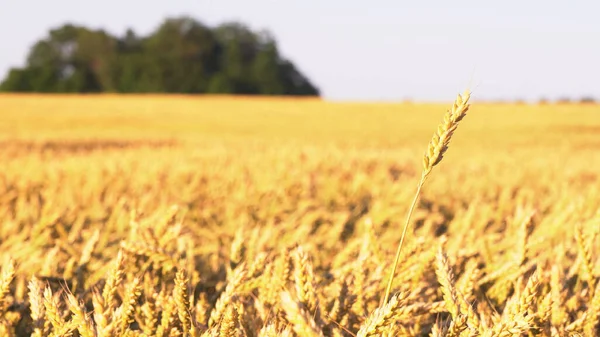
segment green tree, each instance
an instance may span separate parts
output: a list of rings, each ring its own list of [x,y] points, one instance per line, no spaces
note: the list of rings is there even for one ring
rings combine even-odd
[[[268,35],[264,37],[265,41],[262,44],[252,64],[253,70],[253,77],[258,86],[259,93],[266,95],[283,95],[285,92],[285,86],[282,80],[282,69],[279,55],[275,41]]]
[[[27,66],[22,69],[12,69],[2,84],[2,89],[8,91],[61,92],[96,92],[112,90],[112,78],[110,72],[114,41],[109,35],[101,31],[92,31],[85,28],[72,25],[65,25],[59,28],[51,30],[47,38],[39,41],[32,47],[27,59]]]
[[[158,78],[165,92],[182,93],[197,93],[206,92],[210,81],[210,77],[218,71],[216,60],[218,52],[218,46],[211,30],[200,23],[190,18],[185,17],[166,20],[144,43],[144,50],[152,66],[159,70]]]
[[[122,37],[115,37],[102,30],[95,30],[69,24],[50,30],[47,36],[33,45],[27,58],[25,67],[11,69],[0,85],[0,90],[29,92],[158,92],[195,94],[206,93],[281,95],[319,95],[319,91],[291,62],[280,55],[276,41],[269,32],[254,32],[243,24],[234,22],[211,28],[192,18],[184,16],[166,19],[149,36],[139,36],[129,29]]]

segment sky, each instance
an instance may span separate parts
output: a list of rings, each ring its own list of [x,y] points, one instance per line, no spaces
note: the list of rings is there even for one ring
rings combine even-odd
[[[184,15],[191,16],[210,26],[234,20],[243,22],[253,29],[267,29],[273,33],[282,54],[293,61],[320,89],[325,99],[360,101],[397,101],[407,99],[418,101],[448,101],[468,87],[472,90],[474,100],[510,100],[521,99],[533,101],[543,98],[555,99],[563,97],[578,99],[584,96],[600,98],[600,0],[467,1],[333,0],[89,0],[0,0],[0,76],[4,77],[10,67],[22,66],[30,47],[51,29],[68,22],[106,30],[120,36],[130,27],[140,34],[149,34],[167,17]]]

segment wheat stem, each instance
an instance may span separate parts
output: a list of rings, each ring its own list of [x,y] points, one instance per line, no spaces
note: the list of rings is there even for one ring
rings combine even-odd
[[[411,218],[415,208],[423,185],[426,179],[427,175],[423,174],[418,185],[417,190],[414,197],[411,205],[409,209],[407,217],[404,225],[403,230],[398,247],[396,253],[392,268],[387,285],[383,301],[380,305],[384,305],[388,302],[391,289],[393,285],[393,281],[401,255],[401,252],[409,224]]]

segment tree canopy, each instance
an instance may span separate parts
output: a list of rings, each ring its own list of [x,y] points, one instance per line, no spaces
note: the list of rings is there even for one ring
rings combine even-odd
[[[211,28],[194,19],[187,17],[168,18],[149,36],[139,36],[130,29],[121,37],[114,36],[103,30],[95,30],[80,26],[69,24],[51,30],[46,37],[40,40],[31,47],[24,68],[12,68],[0,85],[0,91],[23,92],[55,92],[86,93],[105,92],[128,93],[154,93],[276,95],[290,95],[319,96],[319,90],[291,61],[284,58],[279,52],[276,41],[268,31],[255,32],[240,23],[227,23]]]

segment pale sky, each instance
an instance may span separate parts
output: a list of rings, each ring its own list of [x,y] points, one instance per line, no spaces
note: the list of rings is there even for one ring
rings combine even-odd
[[[293,61],[322,91],[324,98],[335,100],[449,100],[469,85],[474,91],[474,98],[489,99],[517,99],[536,100],[543,96],[552,99],[565,96],[577,99],[588,94],[600,100],[600,0],[486,1],[314,0],[52,0],[0,0],[0,77],[12,66],[21,66],[32,44],[47,33],[49,29],[68,22],[82,24],[92,28],[103,28],[114,34],[122,35],[129,26],[139,34],[148,34],[168,16],[189,15],[211,26],[230,20],[239,20],[255,29],[268,28],[277,39],[282,54]]]

